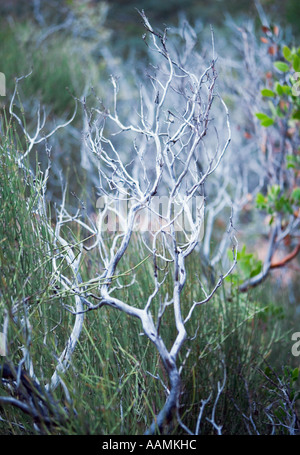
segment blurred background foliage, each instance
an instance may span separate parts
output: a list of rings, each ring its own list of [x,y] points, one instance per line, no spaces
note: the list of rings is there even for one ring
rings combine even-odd
[[[139,56],[145,55],[145,46],[141,38],[145,30],[137,11],[144,9],[152,25],[157,28],[178,25],[179,17],[184,15],[193,26],[201,24],[205,27],[210,24],[227,37],[230,31],[225,23],[226,18],[233,17],[237,22],[256,18],[259,25],[255,1],[243,0],[234,0],[230,2],[223,0],[216,0],[209,2],[202,0],[171,0],[164,2],[157,0],[112,0],[108,2],[97,0],[49,0],[45,1],[3,0],[0,5],[1,43],[0,57],[1,69],[7,76],[9,87],[13,77],[20,75],[20,70],[34,66],[40,78],[40,82],[47,83],[46,79],[51,81],[52,85],[43,90],[42,101],[47,102],[51,101],[49,97],[52,89],[52,95],[60,86],[78,89],[82,84],[83,56],[76,46],[80,38],[80,48],[87,54],[89,50],[100,66],[99,58],[102,54],[101,46],[108,46],[113,49],[114,55],[124,58],[132,53]],[[295,38],[299,37],[300,31],[299,23],[300,3],[296,0],[262,0],[261,3],[268,17],[278,25],[289,29]],[[32,91],[36,93],[36,84],[31,82]],[[61,105],[65,107],[65,94],[61,100]],[[58,103],[57,97],[52,96],[54,103]],[[55,38],[55,49],[51,49]],[[67,53],[71,58],[67,59]],[[55,104],[54,108],[60,108]]]

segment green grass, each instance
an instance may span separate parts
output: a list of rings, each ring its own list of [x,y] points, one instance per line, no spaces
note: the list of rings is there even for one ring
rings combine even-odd
[[[248,294],[238,294],[229,281],[207,305],[199,307],[187,326],[188,338],[178,358],[178,366],[182,366],[182,392],[180,413],[183,421],[191,430],[195,429],[201,402],[212,392],[212,398],[205,409],[201,429],[202,434],[210,434],[214,432],[206,417],[210,417],[218,383],[223,377],[222,360],[226,367],[227,379],[226,386],[217,406],[217,421],[223,423],[223,434],[242,434],[247,432],[242,412],[248,415],[252,398],[257,404],[258,414],[255,419],[258,428],[264,434],[269,428],[263,410],[274,398],[276,387],[272,387],[259,370],[265,371],[267,364],[279,372],[284,365],[291,369],[297,366],[290,353],[290,331],[295,321],[284,295],[275,301],[270,288],[261,288]],[[42,384],[47,384],[54,370],[57,357],[65,345],[75,317],[62,306],[72,303],[72,296],[56,288],[58,284],[53,272],[52,257],[60,255],[59,267],[68,276],[68,269],[63,250],[54,250],[46,225],[51,219],[41,219],[36,210],[42,178],[37,164],[35,171],[35,184],[28,172],[28,163],[24,162],[25,170],[19,169],[15,161],[22,147],[13,122],[2,117],[0,168],[0,198],[1,202],[0,223],[0,321],[4,320],[5,312],[9,317],[9,342],[7,359],[16,364],[22,357],[21,346],[28,343],[36,374]],[[44,428],[44,433],[52,434],[142,434],[162,407],[166,397],[162,382],[168,388],[168,380],[161,361],[152,343],[142,334],[140,322],[110,308],[105,307],[86,314],[83,330],[69,369],[61,376],[73,402],[67,401],[64,387],[58,387],[54,395],[61,409],[66,408],[69,413],[69,421],[57,427]],[[151,259],[135,235],[127,252],[120,262],[117,272],[121,283],[128,284],[133,274],[127,271],[134,269],[136,279],[134,284],[117,292],[118,298],[142,308],[154,286]],[[7,406],[1,410],[0,434],[31,434],[36,432],[31,419],[12,407]],[[201,270],[200,255],[195,252],[187,261],[187,281],[182,298],[185,316],[192,301],[204,298],[194,271]],[[83,282],[98,273],[98,259],[94,254],[85,252],[80,266]],[[172,308],[169,307],[162,322],[161,335],[169,348],[176,335]],[[86,237],[85,233],[70,225],[68,229],[70,242],[77,242]],[[172,294],[172,273],[164,284],[162,297]],[[185,433],[174,420],[165,431],[175,434]],[[30,340],[21,322],[19,318],[26,316],[32,328]],[[157,313],[158,301],[153,300],[153,315]],[[14,316],[11,312],[17,303],[20,309]],[[278,427],[278,433],[284,433],[284,428]],[[8,394],[5,389],[1,387],[1,394]]]
[[[31,21],[16,23],[14,28],[7,24],[1,22],[0,36],[1,46],[0,50],[1,70],[6,76],[7,96],[13,92],[15,84],[15,78],[23,76],[32,71],[31,77],[22,83],[22,89],[26,96],[26,101],[34,104],[37,99],[51,110],[51,115],[64,116],[73,110],[74,102],[71,94],[80,94],[84,86],[84,80],[81,62],[69,39],[62,36],[55,40],[48,40],[46,44],[39,47],[35,46],[39,33],[35,26]],[[0,101],[5,102],[5,98]]]

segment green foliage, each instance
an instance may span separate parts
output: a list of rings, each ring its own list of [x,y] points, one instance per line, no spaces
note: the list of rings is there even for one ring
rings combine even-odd
[[[295,200],[293,196],[295,189],[290,197],[283,194],[280,186],[275,184],[269,187],[266,197],[263,196],[262,193],[258,193],[256,200],[256,207],[262,210],[266,210],[268,214],[274,215],[276,213],[288,213],[293,214],[293,203]]]
[[[262,97],[272,98],[275,100],[269,102],[269,106],[271,113],[271,117],[263,113],[255,113],[256,117],[259,119],[262,126],[267,127],[272,126],[277,120],[286,116],[287,115],[291,124],[300,118],[300,100],[299,93],[296,93],[296,89],[298,82],[293,79],[294,72],[300,72],[300,48],[296,49],[294,46],[291,50],[288,46],[284,45],[282,48],[282,54],[286,62],[282,61],[275,61],[274,66],[282,75],[279,80],[276,80],[274,76],[273,90],[269,88],[265,88],[261,90]]]
[[[283,62],[279,61],[278,61],[274,63],[275,69],[276,67],[279,71],[283,72],[285,72],[289,71],[290,68],[289,65]]]
[[[1,115],[0,162],[0,199],[1,203],[0,220],[0,267],[1,271],[0,282],[0,318],[1,330],[4,319],[8,318],[7,356],[0,359],[17,365],[23,357],[22,346],[26,346],[30,351],[35,368],[40,372],[40,378],[42,386],[45,379],[50,377],[53,371],[54,360],[64,347],[72,326],[72,316],[67,312],[61,313],[61,300],[55,305],[51,305],[51,300],[56,290],[56,284],[53,278],[52,259],[57,253],[62,259],[60,267],[65,266],[63,251],[54,251],[46,224],[48,220],[43,219],[37,209],[39,201],[39,195],[42,190],[42,175],[36,162],[35,172],[29,173],[28,168],[28,163],[25,158],[21,169],[17,162],[22,153],[21,144],[13,122]],[[30,418],[24,416],[17,410],[13,409],[10,415],[12,421],[21,419],[25,432],[30,433],[35,432]],[[27,324],[33,329],[29,337],[26,328]],[[6,390],[1,390],[1,395],[8,394]],[[63,300],[68,303],[68,295]],[[17,426],[14,431],[19,431]]]
[[[270,126],[274,124],[274,119],[270,118],[270,117],[263,113],[255,113],[256,117],[260,120],[261,124],[261,125],[266,127]]]
[[[300,188],[298,187],[293,189],[289,195],[283,194],[280,185],[276,185],[269,186],[268,191],[266,197],[262,193],[258,193],[256,197],[256,207],[261,210],[266,211],[270,216],[271,214],[270,224],[272,224],[276,215],[280,213],[284,215],[285,214],[292,214],[296,211],[300,204]]]
[[[233,283],[237,286],[247,279],[248,279],[260,273],[262,268],[262,261],[258,260],[255,254],[246,252],[246,245],[242,245],[244,246],[237,252],[237,267],[238,271],[234,273],[227,277],[227,281],[231,281]],[[230,260],[233,260],[233,255],[231,250],[228,251]]]
[[[275,95],[275,94],[272,90],[266,89],[262,89],[264,90],[261,90],[262,95],[268,97],[274,97]],[[256,116],[259,118],[261,118],[258,115]]]
[[[165,402],[165,391],[162,382],[168,386],[164,368],[152,343],[141,334],[140,322],[109,308],[87,313],[81,336],[70,367],[61,377],[69,391],[72,402],[66,401],[63,388],[57,388],[55,398],[69,412],[69,419],[63,426],[43,429],[48,434],[142,434]],[[42,220],[34,218],[34,208],[38,198],[33,185],[28,179],[28,173],[23,174],[16,166],[16,134],[12,123],[8,122],[1,145],[0,169],[2,210],[0,218],[1,240],[1,318],[5,309],[26,301],[27,313],[32,329],[30,352],[35,368],[42,384],[47,383],[52,375],[57,356],[65,345],[72,326],[73,316],[64,310],[63,305],[72,304],[72,296],[63,291],[54,278],[51,259],[57,252],[49,249],[50,241]],[[236,411],[235,404],[244,412],[248,410],[243,381],[238,380],[239,375],[246,376],[250,382],[249,387],[255,391],[260,380],[256,369],[277,345],[281,347],[281,313],[274,304],[272,311],[267,311],[259,301],[237,293],[229,297],[225,291],[213,299],[208,306],[201,306],[197,311],[197,317],[190,320],[187,328],[189,337],[179,357],[179,365],[184,364],[181,375],[183,387],[181,399],[181,413],[183,421],[191,428],[195,428],[201,400],[207,398],[210,392],[216,393],[216,381],[222,378],[223,370],[219,359],[224,359],[228,375],[226,390],[218,408],[218,417],[224,424],[224,433],[241,434],[244,430],[243,416]],[[131,280],[130,270],[134,269],[136,277],[134,284],[119,291],[119,297],[137,306],[144,305],[150,291],[154,289],[152,263],[138,237],[120,263],[118,274],[119,283],[129,284]],[[192,254],[187,263],[187,281],[183,297],[187,311],[192,301],[204,299],[203,292],[194,273],[199,261],[197,254]],[[35,432],[31,420],[13,407],[5,407],[5,420],[0,423],[0,433],[7,433],[9,422],[17,422],[23,426],[9,425],[11,434],[29,434]],[[20,359],[20,346],[26,342],[26,335],[22,331],[22,325],[10,320],[8,358],[15,363]],[[261,264],[243,248],[239,253],[238,259],[243,273],[247,276],[257,272]],[[83,258],[81,268],[83,281],[97,274],[98,266],[97,257],[87,253]],[[167,317],[162,319],[161,334],[166,340],[173,340],[175,335],[172,310],[167,309]],[[82,233],[69,229],[72,242],[80,242]],[[59,253],[64,274],[68,275],[67,266],[62,249]],[[173,283],[170,276],[166,282],[165,293],[171,295]],[[211,426],[204,417],[202,434],[211,433]],[[180,434],[183,430],[176,425],[169,428],[169,433]],[[207,407],[205,416],[212,412],[213,401]],[[160,305],[154,305],[155,312]],[[21,305],[20,316],[24,313]]]
[[[264,97],[269,98],[268,104],[271,115],[260,113],[255,114],[263,127],[269,127],[273,125],[278,131],[282,135],[293,144],[292,147],[297,147],[297,135],[299,130],[300,108],[300,98],[299,94],[295,92],[295,87],[294,72],[299,70],[300,54],[300,49],[294,48],[283,45],[281,50],[284,61],[274,61],[274,67],[280,74],[277,81],[277,75],[273,74],[273,90],[265,88],[260,91]],[[287,169],[294,169],[294,183],[284,185],[274,184],[268,186],[267,194],[258,193],[256,197],[256,207],[270,215],[270,224],[272,224],[277,215],[281,215],[284,223],[284,218],[297,213],[300,203],[298,182],[297,177],[300,163],[298,149],[292,154],[285,155]]]
[[[48,42],[38,49],[34,43],[38,36],[38,32],[35,27],[31,22],[17,23],[14,29],[1,23],[0,36],[1,45],[0,50],[1,70],[6,76],[7,94],[11,94],[14,89],[15,82],[15,78],[28,74],[32,69],[32,74],[29,80],[24,80],[23,89],[27,100],[34,98],[35,103],[37,98],[41,103],[51,108],[52,112],[57,115],[63,115],[73,108],[74,102],[69,92],[76,94],[82,91],[84,84],[82,66],[79,58],[70,42],[62,37],[57,40]]]
[[[0,198],[1,202],[0,223],[0,232],[1,244],[0,257],[1,279],[1,306],[2,310],[8,302],[12,303],[24,299],[38,299],[44,293],[51,274],[51,269],[47,263],[45,267],[39,267],[41,257],[47,258],[47,233],[38,218],[35,211],[37,200],[37,195],[30,183],[22,174],[16,162],[15,148],[20,147],[20,143],[14,131],[14,125],[5,121],[2,116],[1,121],[1,129],[5,130],[1,137],[0,176]],[[35,269],[35,276],[31,275]]]
[[[296,402],[300,399],[300,394],[298,381],[299,377],[299,367],[293,368],[287,365],[282,367],[280,374],[268,365],[264,370],[264,374],[270,384],[276,385],[277,390],[278,400],[274,404],[273,412],[276,419],[280,422],[284,421],[287,417],[292,420],[294,418],[293,413],[297,416],[297,406]],[[268,390],[269,388],[268,394],[271,395],[272,391],[269,384]],[[283,428],[283,435],[285,432]]]

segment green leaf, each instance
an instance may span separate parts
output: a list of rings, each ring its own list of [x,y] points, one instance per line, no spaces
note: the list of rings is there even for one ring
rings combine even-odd
[[[283,85],[280,87],[282,87],[284,94],[289,95],[291,94],[291,87],[287,85]]]
[[[283,62],[279,61],[278,61],[274,63],[275,68],[282,72],[286,72],[289,71],[290,68],[289,65]]]
[[[268,117],[266,114],[262,113],[256,113],[255,116],[260,120],[262,120]]]
[[[256,204],[258,208],[265,209],[266,207],[266,199],[262,193],[258,193],[256,197]]]
[[[265,127],[266,127],[270,126],[274,124],[274,120],[270,118],[269,118],[267,119],[266,119],[262,121],[261,120],[261,125]]]
[[[292,53],[289,47],[285,45],[282,50],[284,58],[289,61],[293,60],[292,59]]]
[[[275,84],[275,89],[278,95],[280,96],[284,94],[284,92],[282,87],[277,81]]]
[[[298,55],[294,55],[293,60],[293,67],[296,72],[300,71],[300,57],[299,59]]]
[[[265,198],[263,194],[262,193],[258,193],[256,197],[256,202],[259,203],[263,203],[265,202]]]
[[[274,97],[275,95],[275,94],[272,90],[266,89],[262,89],[261,92],[262,95],[268,97]]]
[[[255,113],[256,117],[261,121],[261,125],[266,127],[271,126],[274,122],[274,120],[265,114],[263,113]]]

